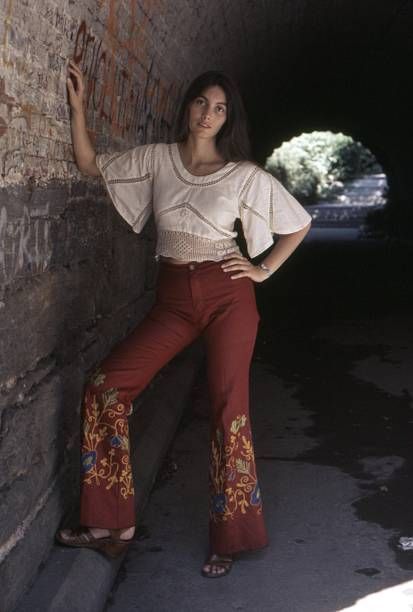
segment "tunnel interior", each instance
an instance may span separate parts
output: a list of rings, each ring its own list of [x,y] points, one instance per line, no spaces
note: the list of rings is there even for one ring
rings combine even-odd
[[[308,410],[320,409],[309,434],[321,436],[317,450],[301,454],[308,463],[334,465],[355,478],[360,476],[360,462],[365,455],[401,455],[403,463],[385,496],[381,490],[354,505],[361,518],[401,531],[413,528],[405,491],[413,464],[411,445],[411,383],[406,373],[411,361],[409,350],[411,336],[413,189],[411,180],[413,8],[412,1],[286,0],[81,0],[32,2],[0,2],[1,39],[0,44],[0,306],[2,341],[0,348],[0,460],[7,468],[0,482],[2,535],[0,539],[0,580],[5,587],[0,606],[12,610],[53,547],[53,531],[66,513],[76,507],[80,401],[85,376],[143,317],[153,302],[157,270],[153,255],[156,236],[152,219],[138,237],[113,210],[99,181],[81,176],[74,163],[65,80],[68,57],[74,57],[87,77],[86,109],[89,134],[98,152],[117,151],[149,142],[170,142],[181,95],[194,76],[208,69],[226,70],[239,83],[247,110],[254,157],[260,165],[282,143],[303,133],[318,131],[344,132],[373,152],[388,179],[388,204],[382,219],[384,240],[353,241],[344,234],[316,234],[278,273],[276,282],[256,288],[262,319],[255,360],[284,381]],[[398,558],[398,563],[411,570],[410,560]],[[362,377],[362,383],[353,380],[353,369]],[[394,369],[387,380],[384,368]],[[354,409],[355,396],[361,411]]]
[[[283,3],[268,3],[264,38],[261,34],[257,37],[266,49],[254,52],[254,57],[259,58],[250,73],[245,71],[242,76],[249,112],[257,157],[263,160],[275,146],[301,133],[322,130],[341,131],[360,141],[373,152],[388,177],[392,214],[389,222],[392,232],[407,232],[406,220],[410,219],[412,192],[409,183],[412,85],[410,79],[406,79],[412,55],[412,41],[409,33],[412,6],[409,2],[399,3],[314,3],[292,2],[287,5]]]

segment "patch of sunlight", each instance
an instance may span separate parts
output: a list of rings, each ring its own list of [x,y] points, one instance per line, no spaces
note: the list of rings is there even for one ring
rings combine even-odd
[[[313,204],[320,199],[328,199],[341,194],[345,182],[360,177],[371,177],[383,171],[374,154],[361,143],[342,133],[335,133],[328,131],[314,131],[310,133],[303,133],[282,144],[266,159],[265,168],[285,185],[284,186],[302,203],[308,205]]]
[[[344,609],[336,610],[336,612],[413,612],[413,579],[406,582],[369,595],[360,599],[353,605]]]

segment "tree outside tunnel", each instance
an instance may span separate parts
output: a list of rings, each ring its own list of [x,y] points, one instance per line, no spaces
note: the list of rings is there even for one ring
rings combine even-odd
[[[294,137],[277,148],[273,152],[267,159],[265,165],[266,169],[282,182],[297,199],[307,207],[312,216],[315,225],[327,225],[362,226],[371,232],[375,213],[382,212],[387,200],[387,181],[383,169],[371,151],[360,142],[345,134],[328,131],[314,131]]]

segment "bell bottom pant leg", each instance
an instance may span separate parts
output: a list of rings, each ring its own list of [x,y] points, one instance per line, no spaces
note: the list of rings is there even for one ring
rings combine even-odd
[[[265,547],[268,542],[256,469],[249,413],[249,374],[259,317],[257,311],[252,280],[245,279],[226,280],[235,284],[233,290],[237,295],[208,325],[204,333],[207,349],[208,377],[211,409],[210,468],[209,474],[210,506],[209,516],[210,550],[218,554],[229,554],[246,550],[253,550]]]
[[[157,372],[176,354],[195,339],[199,332],[188,319],[164,304],[157,303],[146,317],[101,363],[92,375],[85,389],[82,414],[83,419],[81,459],[82,474],[81,481],[80,523],[87,526],[115,529],[126,528],[135,525],[134,488],[129,452],[128,416],[132,413],[132,401],[146,386]]]

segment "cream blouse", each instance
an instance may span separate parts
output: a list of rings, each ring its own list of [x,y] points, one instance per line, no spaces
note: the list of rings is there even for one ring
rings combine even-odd
[[[138,146],[120,153],[96,155],[96,163],[104,179],[107,190],[117,210],[138,234],[153,211],[157,230],[157,255],[195,261],[219,260],[228,253],[239,252],[235,239],[238,233],[234,231],[234,220],[240,217],[250,258],[254,258],[273,244],[273,234],[289,234],[302,228],[310,222],[311,216],[275,177],[250,161],[229,162],[216,172],[203,176],[192,175],[183,165],[177,143],[158,143]]]

